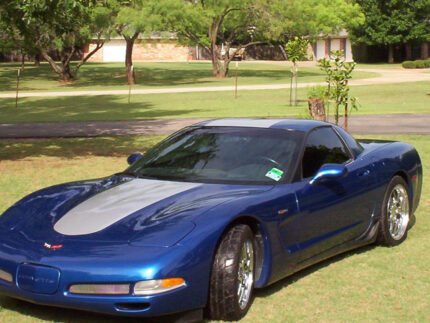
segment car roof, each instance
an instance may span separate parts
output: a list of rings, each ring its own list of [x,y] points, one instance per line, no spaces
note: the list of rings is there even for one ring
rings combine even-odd
[[[301,131],[307,132],[317,127],[322,126],[327,126],[332,124],[320,121],[313,120],[299,119],[264,119],[242,118],[227,118],[221,119],[209,120],[198,123],[193,126],[218,127],[243,127],[266,128],[281,129]]]

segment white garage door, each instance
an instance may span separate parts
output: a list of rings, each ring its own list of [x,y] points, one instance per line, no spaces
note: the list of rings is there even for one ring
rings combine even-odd
[[[106,62],[122,62],[125,60],[126,44],[124,40],[112,40],[104,44],[103,49],[103,61]]]

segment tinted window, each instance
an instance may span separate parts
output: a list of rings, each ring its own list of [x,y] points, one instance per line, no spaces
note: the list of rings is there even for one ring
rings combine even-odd
[[[252,128],[219,127],[207,128],[203,127],[188,130],[177,134],[165,140],[146,153],[144,157],[130,167],[128,171],[142,177],[161,179],[208,182],[271,184],[284,181],[289,177],[293,162],[297,159],[298,149],[304,133],[274,129]]]
[[[346,143],[349,147],[352,152],[353,152],[355,156],[357,156],[363,151],[363,147],[348,133],[343,129],[339,127],[336,127],[337,132],[342,136]]]
[[[308,136],[302,161],[302,170],[303,178],[306,178],[314,176],[322,165],[328,163],[334,163],[341,164],[350,159],[350,157],[345,147],[339,138],[330,127],[324,127],[312,131]]]

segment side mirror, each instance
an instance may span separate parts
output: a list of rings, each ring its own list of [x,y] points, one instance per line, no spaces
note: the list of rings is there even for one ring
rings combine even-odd
[[[348,173],[346,166],[341,164],[325,164],[321,166],[316,175],[311,179],[310,184],[316,184],[326,179],[335,179],[343,177]]]
[[[130,165],[134,164],[136,162],[144,156],[140,153],[134,153],[130,155],[129,156],[127,159],[127,163]]]

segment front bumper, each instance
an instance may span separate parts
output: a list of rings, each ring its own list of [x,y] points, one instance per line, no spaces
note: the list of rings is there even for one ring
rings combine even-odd
[[[101,313],[105,314],[138,317],[153,317],[165,315],[187,311],[195,308],[196,304],[187,301],[191,296],[186,287],[179,290],[156,296],[138,296],[126,295],[122,296],[78,295],[74,295],[62,290],[50,295],[30,292],[23,290],[14,283],[10,284],[0,281],[0,293],[4,295],[37,304],[68,308]]]
[[[112,249],[107,249],[110,255],[84,255],[85,251],[72,257],[65,250],[54,252],[49,256],[34,258],[29,251],[21,251],[19,255],[16,248],[12,249],[6,248],[3,243],[0,247],[0,269],[12,275],[12,283],[0,279],[0,294],[37,304],[75,309],[114,315],[137,317],[155,317],[204,308],[207,298],[209,268],[205,268],[204,262],[197,263],[183,262],[184,255],[182,251],[171,248],[144,248],[128,247],[130,255],[122,249],[122,253],[114,253]],[[186,282],[185,286],[158,295],[138,296],[132,294],[133,284],[142,280],[158,279],[167,277],[183,277]],[[73,294],[68,291],[72,284],[131,284],[130,295],[93,295]],[[137,248],[141,254],[139,258],[129,250]]]

